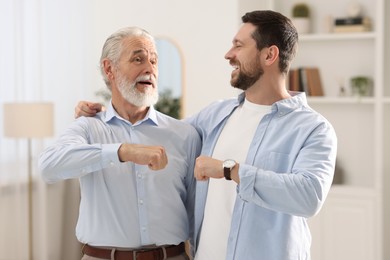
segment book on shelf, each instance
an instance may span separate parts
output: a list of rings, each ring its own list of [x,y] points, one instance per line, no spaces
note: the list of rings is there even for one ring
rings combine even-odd
[[[290,69],[289,73],[288,82],[288,90],[293,91],[302,91],[300,90],[299,73],[298,75],[299,71],[298,69]]]
[[[341,26],[334,26],[333,28],[333,32],[338,33],[358,32],[366,32],[371,31],[371,27],[366,25],[345,25]]]
[[[361,16],[359,17],[351,17],[339,18],[335,18],[334,23],[335,26],[342,25],[348,25],[367,24],[371,24],[370,18],[369,17],[365,17]]]
[[[324,94],[319,69],[316,67],[299,67],[301,68],[290,69],[288,80],[288,89],[291,91],[296,91],[305,92],[309,96],[323,96]]]
[[[315,67],[311,67],[313,68],[306,68],[306,79],[309,91],[309,95],[312,96],[322,96],[324,95],[323,90],[320,74],[319,69]]]
[[[364,32],[371,31],[371,22],[370,18],[366,17],[358,17],[350,18],[352,17],[348,17],[346,18],[336,18],[334,22],[333,31],[333,32],[337,33],[356,32]]]

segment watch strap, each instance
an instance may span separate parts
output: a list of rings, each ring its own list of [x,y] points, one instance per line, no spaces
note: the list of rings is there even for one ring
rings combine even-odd
[[[226,180],[232,180],[231,177],[231,168],[224,167],[224,176]]]

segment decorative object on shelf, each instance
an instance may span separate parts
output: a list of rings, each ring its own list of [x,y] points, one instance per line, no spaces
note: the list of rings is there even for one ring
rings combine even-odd
[[[34,103],[4,103],[4,136],[12,138],[23,138],[27,139],[28,164],[27,181],[27,203],[28,211],[27,209],[28,229],[28,259],[32,260],[34,255],[33,250],[33,202],[33,178],[32,155],[32,147],[31,142],[32,138],[43,138],[52,136],[54,132],[53,121],[54,123],[53,109],[54,105],[51,103],[43,103],[38,102]]]
[[[361,17],[356,17],[352,18],[350,17],[340,18],[336,18],[334,21],[333,32],[339,33],[354,32],[364,32],[371,31],[372,27],[371,19],[368,17],[359,16]]]
[[[304,3],[298,3],[293,6],[292,11],[292,19],[291,19],[299,34],[305,34],[310,33],[311,26],[310,19],[310,10],[308,5]]]
[[[339,33],[356,32],[364,32],[371,31],[372,27],[372,23],[369,17],[363,15],[363,9],[360,3],[353,1],[348,6],[346,11],[347,15],[346,17],[341,17],[334,20],[333,32]]]
[[[347,9],[347,13],[348,17],[354,18],[352,17],[358,17],[362,16],[363,12],[363,9],[361,5],[358,1],[352,1],[348,4]]]
[[[338,80],[339,91],[338,94],[339,97],[346,97],[347,95],[347,91],[345,87],[345,81],[344,77],[339,77]]]
[[[341,97],[345,97],[346,95],[346,93],[344,85],[340,85],[339,92],[339,96]]]
[[[364,76],[355,76],[350,79],[351,92],[353,96],[372,96],[373,94],[373,83],[371,78]]]

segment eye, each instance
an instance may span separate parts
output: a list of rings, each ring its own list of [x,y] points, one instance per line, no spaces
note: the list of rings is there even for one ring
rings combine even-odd
[[[150,62],[151,64],[156,65],[157,65],[157,59],[151,59]]]

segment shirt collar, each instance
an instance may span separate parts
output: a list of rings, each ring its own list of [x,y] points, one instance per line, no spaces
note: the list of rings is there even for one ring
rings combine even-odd
[[[273,112],[278,111],[279,116],[282,116],[287,114],[302,106],[303,105],[307,105],[307,101],[305,92],[300,92],[288,91],[291,96],[290,98],[280,100],[271,105],[271,109]],[[240,93],[237,99],[238,103],[234,104],[236,105],[241,104],[245,99],[245,92],[241,93]]]
[[[291,112],[300,107],[308,105],[307,104],[306,94],[303,92],[298,92],[288,91],[291,96],[290,98],[280,100],[280,101],[275,102],[272,106],[272,110],[274,111],[278,111],[278,116],[283,116]]]
[[[105,114],[104,121],[107,122],[116,118],[125,122],[129,124],[133,125],[132,123],[127,120],[126,120],[119,115],[114,108],[112,104],[112,101],[110,101],[106,111]],[[149,122],[153,124],[158,125],[157,112],[154,108],[153,106],[150,106],[148,111],[145,117],[134,124],[134,126],[137,125],[139,125],[145,122]]]

